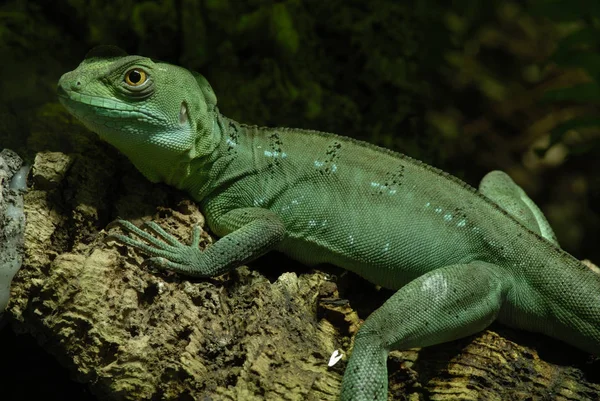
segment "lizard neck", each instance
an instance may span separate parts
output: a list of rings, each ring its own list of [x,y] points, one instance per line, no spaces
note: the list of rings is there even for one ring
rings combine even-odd
[[[197,201],[202,200],[216,188],[228,185],[244,173],[235,161],[241,157],[240,153],[246,153],[239,144],[245,139],[245,127],[241,124],[222,115],[216,109],[211,132],[198,134],[195,156],[182,163],[177,174],[175,174],[169,184],[186,191]],[[207,142],[207,134],[211,139]]]
[[[218,123],[219,112],[215,110],[212,123],[199,125],[196,132],[191,131],[196,129],[192,126],[186,126],[181,128],[184,132],[169,132],[161,138],[157,135],[153,137],[153,140],[146,143],[137,142],[135,147],[124,144],[113,144],[126,153],[128,157],[140,172],[152,182],[163,182],[176,188],[192,192],[192,188],[197,189],[199,183],[206,187],[209,178],[207,174],[218,157],[219,151],[219,146],[223,132]],[[187,139],[179,142],[189,144],[183,147],[181,143],[174,147],[172,143],[174,138]],[[123,150],[135,148],[135,152]]]

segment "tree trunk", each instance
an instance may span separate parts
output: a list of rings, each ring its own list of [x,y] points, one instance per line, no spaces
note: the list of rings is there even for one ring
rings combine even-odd
[[[215,279],[193,279],[140,266],[144,257],[126,246],[104,242],[106,224],[118,216],[138,223],[151,218],[180,239],[188,242],[192,225],[205,221],[194,202],[166,186],[150,184],[124,159],[107,146],[82,138],[76,154],[38,153],[33,169],[33,188],[26,194],[26,251],[24,265],[14,281],[8,312],[14,331],[31,334],[101,400],[336,400],[346,360],[329,369],[326,364],[335,348],[348,352],[351,337],[359,325],[358,315],[346,304],[330,300],[352,295],[347,286],[357,285],[383,299],[383,294],[353,275],[344,275],[335,286],[321,271],[308,271],[298,275],[285,266],[263,267],[264,257],[255,262],[252,270],[244,266]],[[569,346],[539,335],[496,326],[478,335],[439,346],[393,353],[388,363],[391,395],[397,400],[585,400],[600,399],[598,362],[590,363],[592,357]],[[363,320],[374,307],[372,299],[355,303]],[[210,246],[211,238],[204,232],[202,246]],[[281,263],[290,263],[289,259],[274,257]]]

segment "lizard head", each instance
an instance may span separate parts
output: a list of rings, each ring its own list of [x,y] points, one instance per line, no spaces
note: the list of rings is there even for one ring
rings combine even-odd
[[[152,181],[163,181],[171,184],[175,175],[182,173],[192,159],[205,156],[217,146],[213,137],[216,123],[216,97],[205,78],[178,66],[154,61],[149,58],[127,54],[120,49],[112,46],[101,46],[91,50],[83,61],[75,70],[65,73],[58,82],[58,95],[62,104],[89,129],[97,133],[101,138],[117,148],[129,158],[143,174]]]

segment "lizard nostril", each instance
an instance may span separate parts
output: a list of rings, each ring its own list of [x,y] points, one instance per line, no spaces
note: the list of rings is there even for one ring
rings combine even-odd
[[[75,81],[71,81],[69,87],[70,85],[70,90],[78,92],[80,89],[81,91],[82,82],[79,80]]]

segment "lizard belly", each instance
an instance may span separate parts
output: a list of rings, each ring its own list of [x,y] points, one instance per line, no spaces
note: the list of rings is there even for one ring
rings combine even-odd
[[[415,220],[411,205],[382,205],[372,204],[358,209],[359,213],[351,213],[345,209],[327,207],[327,203],[315,203],[309,213],[305,207],[301,213],[285,212],[291,203],[282,199],[283,205],[275,203],[271,209],[281,215],[285,223],[288,234],[286,238],[276,249],[303,263],[310,265],[329,263],[357,273],[370,281],[388,288],[398,288],[417,277],[431,270],[456,263],[467,263],[479,256],[472,241],[473,236],[465,235],[466,226],[457,221],[453,222],[434,210],[429,218],[423,218],[422,212],[419,219]]]

